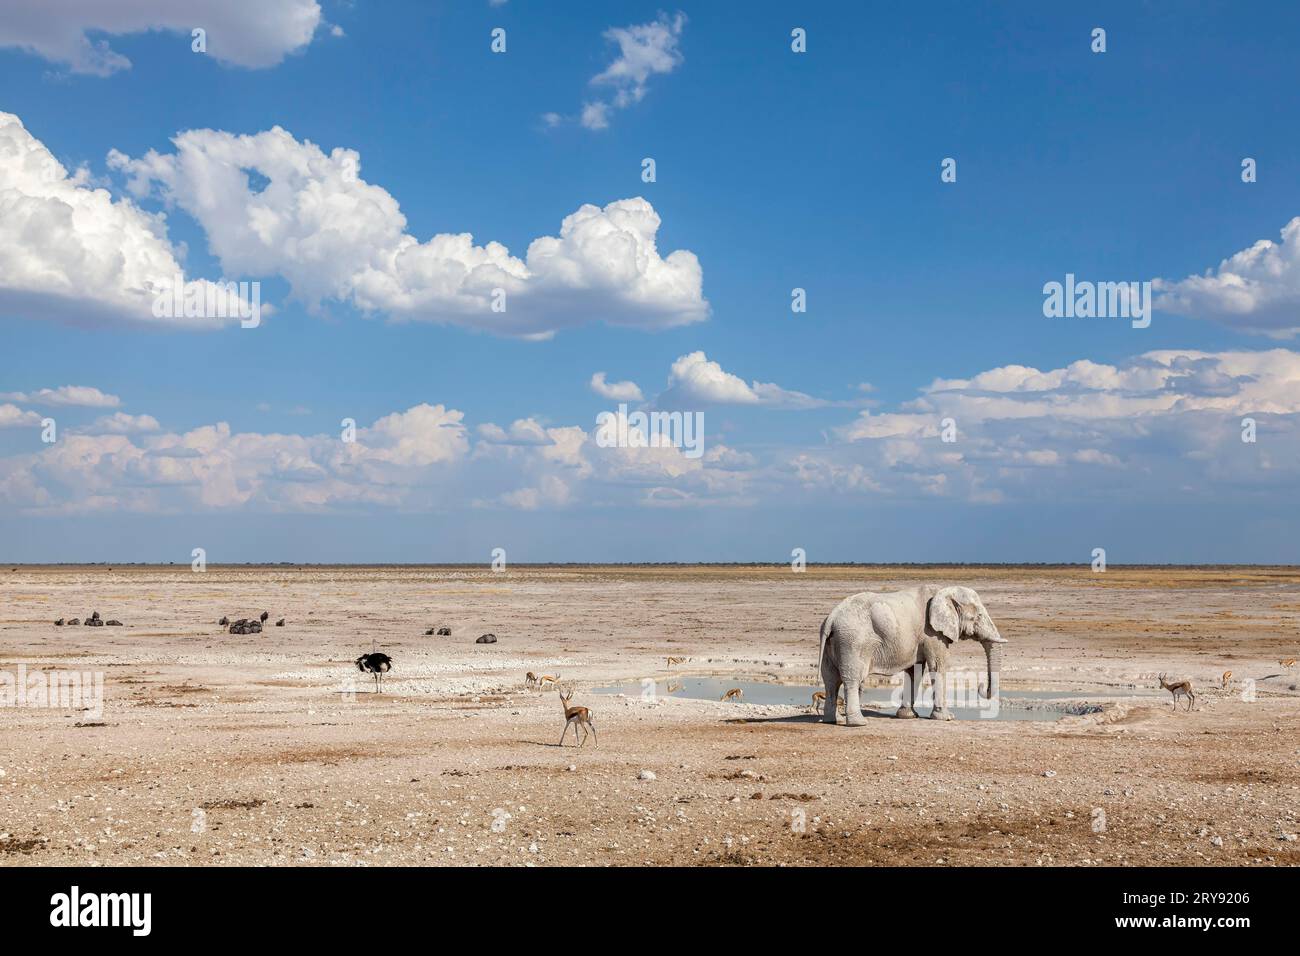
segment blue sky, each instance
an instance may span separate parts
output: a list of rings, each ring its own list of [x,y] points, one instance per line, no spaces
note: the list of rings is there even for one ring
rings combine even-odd
[[[181,561],[201,545],[213,560],[481,560],[500,545],[516,560],[784,560],[799,546],[814,560],[1086,561],[1097,546],[1114,561],[1297,561],[1300,254],[1281,232],[1300,211],[1300,149],[1291,52],[1300,13],[1290,4],[915,4],[874,10],[857,4],[752,3],[740,17],[723,5],[461,3],[159,3],[150,31],[109,4],[74,3],[52,18],[24,0],[0,15],[0,112],[11,114],[0,224],[0,329],[6,352],[0,386],[0,559]],[[397,238],[466,233],[509,248],[522,325],[503,335],[472,280],[451,296],[432,278],[383,265]],[[139,261],[155,263],[161,248],[194,280],[257,280],[273,310],[256,330],[151,321],[137,310]],[[645,405],[703,413],[708,455],[683,462],[677,449],[598,449],[595,416],[619,404],[590,385],[594,373],[639,386]],[[1159,280],[1154,321],[1044,318],[1042,286],[1069,273],[1098,281]],[[222,171],[282,160],[316,167],[283,187],[221,195]],[[562,266],[549,271],[525,254],[587,203],[600,229],[563,246]],[[640,197],[659,219],[649,271],[610,205]],[[42,148],[73,177],[53,200],[16,155]],[[123,221],[165,221],[166,237],[119,239]],[[356,152],[362,188],[328,165],[335,148]],[[266,216],[292,221],[262,249],[246,237]],[[192,53],[188,26],[209,23],[209,53]],[[56,208],[85,201],[86,212],[61,234]],[[360,448],[338,448],[341,419],[356,419]],[[588,103],[609,103],[604,129],[581,122]],[[44,445],[38,419],[53,415],[64,434]],[[392,205],[361,216],[347,204],[361,196]],[[807,289],[807,313],[790,312],[792,288]],[[1257,442],[1239,440],[1245,416],[1259,421]],[[957,182],[939,181],[944,157],[957,159]],[[792,28],[807,30],[807,53],[791,51]],[[1242,183],[1242,158],[1257,160],[1258,181]],[[1093,28],[1106,29],[1106,52],[1091,52]],[[655,158],[657,181],[642,182],[642,158]],[[496,27],[506,30],[506,53],[488,48]],[[941,441],[943,418],[955,419],[957,441]],[[107,188],[111,213],[87,196]],[[1221,265],[1264,239],[1274,245]]]

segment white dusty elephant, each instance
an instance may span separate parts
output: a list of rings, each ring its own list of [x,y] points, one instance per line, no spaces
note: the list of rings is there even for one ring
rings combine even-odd
[[[859,701],[859,686],[868,674],[891,675],[904,672],[905,697],[896,717],[913,717],[920,672],[912,670],[919,664],[931,672],[935,696],[934,719],[952,719],[945,703],[948,648],[956,639],[977,639],[986,650],[988,677],[986,696],[997,697],[1003,640],[975,590],[965,587],[922,586],[889,593],[863,592],[850,596],[837,605],[822,623],[818,665],[825,686],[824,723],[836,723],[837,696],[843,683],[848,725],[865,725]]]

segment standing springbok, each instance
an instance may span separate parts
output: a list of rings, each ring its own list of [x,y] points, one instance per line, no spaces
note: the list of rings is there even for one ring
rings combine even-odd
[[[536,679],[536,683],[539,688],[544,689],[548,683],[552,685],[558,685],[560,678],[560,674],[555,675],[542,675]]]
[[[1159,677],[1160,685],[1163,689],[1170,691],[1173,697],[1173,708],[1177,710],[1177,701],[1180,696],[1187,696],[1189,700],[1187,711],[1191,710],[1195,701],[1195,696],[1190,680],[1185,680],[1172,683],[1167,682],[1165,673],[1161,673]]]
[[[812,695],[811,710],[812,713],[817,713],[824,709],[825,699],[825,691],[817,691]],[[845,714],[845,704],[842,696],[837,698],[837,711],[841,714]]]
[[[573,723],[575,730],[575,741],[581,747],[585,742],[588,730],[598,746],[598,742],[591,712],[586,706],[569,706],[573,695],[572,689],[567,694],[561,689],[559,693],[566,722],[562,734],[559,746],[563,746],[563,741],[569,726]],[[579,742],[578,735],[579,728],[583,728],[583,736]]]
[[[1232,678],[1233,674],[1232,670],[1228,670],[1223,673],[1221,680],[1221,687],[1225,689],[1227,688]]]

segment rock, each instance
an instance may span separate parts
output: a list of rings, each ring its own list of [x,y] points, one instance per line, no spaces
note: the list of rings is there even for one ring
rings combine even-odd
[[[260,616],[260,622],[264,623],[268,620],[269,616],[269,612],[264,610]]]
[[[123,626],[121,621],[113,619],[106,621],[105,623],[106,626]]]
[[[97,617],[84,620],[84,625],[95,627],[104,626],[104,621]]]
[[[281,618],[276,622],[275,626],[280,627],[285,626],[285,618]]]
[[[100,620],[100,615],[97,610],[92,612],[91,620]]]
[[[452,632],[451,628],[447,626],[443,626],[438,628],[436,632],[437,636],[451,636]]]
[[[650,770],[642,769],[638,776],[638,780],[647,781],[653,781],[657,779],[656,774]]]
[[[497,642],[497,639],[495,635],[491,633],[487,633],[476,639],[476,644],[492,644]]]
[[[220,626],[227,626],[231,623],[227,616],[223,616],[218,622]]]
[[[430,628],[424,632],[425,636],[432,636],[436,633],[434,628]]]
[[[1052,778],[1057,775],[1056,771],[1051,770],[1047,770],[1042,772],[1042,776],[1046,778]]]
[[[64,626],[64,618],[59,618],[53,623],[57,626]]]
[[[77,618],[73,618],[66,623],[69,625],[80,625],[81,621]]]
[[[1219,836],[1215,836],[1210,840],[1211,844],[1217,847],[1223,847],[1223,839]]]

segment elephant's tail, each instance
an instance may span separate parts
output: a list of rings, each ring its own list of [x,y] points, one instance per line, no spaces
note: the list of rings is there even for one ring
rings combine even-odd
[[[829,624],[830,616],[828,615],[823,621],[820,629],[819,638],[819,651],[817,667],[817,673],[819,677],[822,673],[821,668],[824,651],[825,643],[829,633]]]

